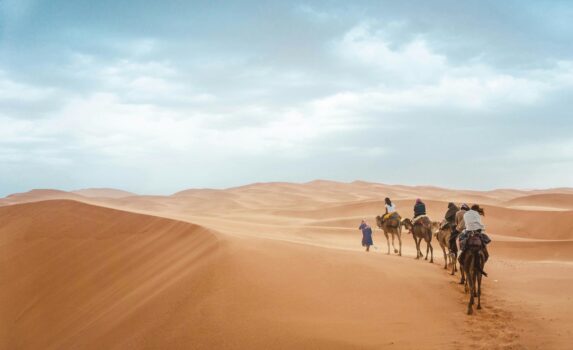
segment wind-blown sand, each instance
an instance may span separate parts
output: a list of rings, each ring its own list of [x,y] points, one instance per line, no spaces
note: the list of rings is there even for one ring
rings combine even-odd
[[[571,189],[537,191],[501,190],[482,192],[353,182],[314,181],[306,184],[276,183],[255,184],[224,190],[185,190],[170,196],[139,196],[115,190],[50,191],[39,190],[0,199],[0,349],[132,349],[297,348],[320,349],[355,348],[388,349],[446,348],[519,349],[523,348],[568,349],[573,341],[573,301],[570,294],[573,284],[573,206],[568,200]],[[373,236],[378,249],[365,254],[360,245],[359,221],[364,216],[374,225],[373,217],[381,212],[385,195],[392,196],[403,216],[409,215],[416,196],[425,199],[430,217],[440,220],[449,200],[485,203],[485,223],[494,240],[490,247],[492,257],[486,268],[490,276],[484,280],[483,309],[470,316],[465,315],[467,298],[455,278],[443,270],[442,250],[434,239],[434,264],[416,259],[412,236],[403,233],[403,256],[386,255],[386,242],[378,229]]]

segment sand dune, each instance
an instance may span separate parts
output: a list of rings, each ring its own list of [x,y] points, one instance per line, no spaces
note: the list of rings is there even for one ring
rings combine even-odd
[[[0,293],[0,348],[28,349],[118,349],[167,348],[171,349],[298,348],[328,349],[349,348],[511,349],[530,348],[567,349],[573,340],[570,296],[573,248],[573,212],[567,208],[570,189],[526,191],[508,189],[482,192],[368,183],[364,182],[342,183],[321,180],[303,184],[260,183],[223,190],[185,190],[169,196],[126,196],[116,190],[99,190],[77,193],[37,190],[0,199],[0,281],[4,281]],[[471,318],[464,314],[467,298],[455,279],[442,270],[442,254],[434,241],[435,265],[414,259],[413,237],[403,232],[403,257],[385,255],[386,243],[380,231],[375,231],[374,239],[378,249],[366,254],[360,246],[359,220],[364,217],[370,221],[383,210],[383,197],[393,196],[402,216],[410,216],[415,197],[423,198],[434,221],[442,217],[449,201],[485,204],[487,229],[495,239],[490,248],[492,258],[487,267],[490,277],[484,281],[484,309]],[[544,210],[523,210],[523,206],[544,206]]]
[[[509,207],[534,208],[560,209],[567,210],[573,210],[573,194],[565,193],[552,193],[548,194],[538,194],[520,197],[507,201],[504,205]]]
[[[83,197],[77,194],[64,191],[48,189],[35,189],[30,191],[22,193],[18,193],[10,195],[0,200],[0,205],[7,205],[40,201],[46,200],[57,199],[64,199],[81,200]]]
[[[106,198],[121,198],[133,196],[136,194],[129,192],[121,190],[108,188],[88,188],[90,189],[85,189],[75,190],[71,192],[81,195],[85,197]]]
[[[216,237],[206,229],[191,224],[92,206],[71,201],[47,201],[0,208],[0,259],[0,280],[4,282],[0,292],[0,311],[2,324],[0,328],[0,349],[58,349],[81,348],[97,349],[122,348],[142,348],[148,344],[148,333],[168,326],[173,313],[177,313],[181,305],[199,305],[209,282],[209,271],[217,257],[219,243]],[[197,320],[201,318],[200,311],[191,309],[187,317]],[[164,336],[168,337],[171,331],[167,330]]]

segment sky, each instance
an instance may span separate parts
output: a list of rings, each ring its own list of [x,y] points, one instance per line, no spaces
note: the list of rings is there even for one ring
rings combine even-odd
[[[302,1],[263,1],[1,0],[0,5],[0,196],[40,188],[75,189],[93,187],[113,187],[140,193],[167,194],[188,188],[224,188],[256,182],[284,181],[303,182],[319,179],[343,181],[363,180],[393,184],[424,185],[472,189],[573,187],[573,3],[566,1]]]

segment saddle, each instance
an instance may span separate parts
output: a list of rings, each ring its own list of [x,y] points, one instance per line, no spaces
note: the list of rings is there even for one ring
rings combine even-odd
[[[421,215],[413,220],[413,226],[419,225],[424,227],[428,229],[431,229],[431,224],[432,226],[431,220],[425,215]]]
[[[396,219],[401,220],[401,219],[400,215],[396,212],[394,212],[385,214],[382,216],[382,220],[385,221],[392,219]]]
[[[393,212],[393,213],[386,214],[382,216],[382,221],[383,223],[388,222],[388,224],[392,227],[397,227],[399,226],[401,221],[401,217],[397,212]]]
[[[443,230],[447,228],[450,228],[450,223],[448,221],[444,220],[440,223],[440,230]]]
[[[484,244],[482,240],[481,232],[479,231],[472,231],[467,239],[467,243],[466,243],[469,248],[473,248],[478,249],[482,248]]]

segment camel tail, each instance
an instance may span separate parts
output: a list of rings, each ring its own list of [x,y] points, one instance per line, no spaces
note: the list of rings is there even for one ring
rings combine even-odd
[[[482,263],[481,265],[482,258],[479,253],[481,252],[477,251],[473,253],[475,254],[474,260],[475,268],[475,269],[480,272],[483,276],[488,277],[487,273],[482,269]]]

